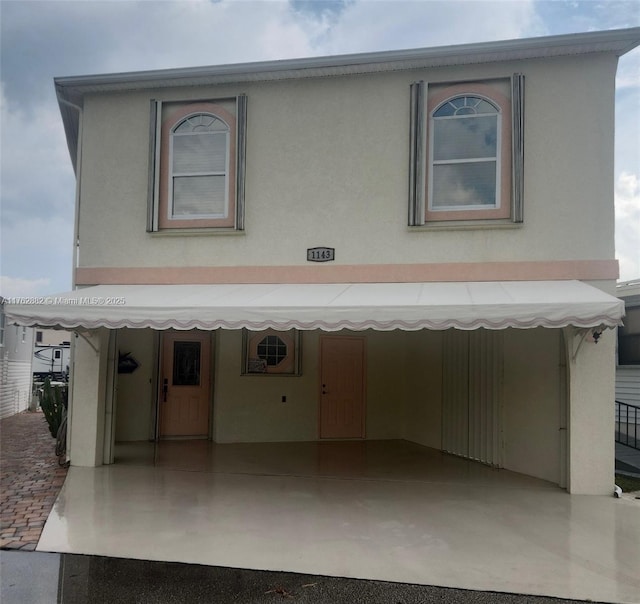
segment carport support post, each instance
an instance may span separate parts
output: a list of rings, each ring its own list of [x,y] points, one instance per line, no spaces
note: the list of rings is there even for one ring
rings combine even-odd
[[[109,331],[104,328],[85,333],[80,337],[76,337],[74,349],[74,366],[72,388],[73,409],[70,428],[70,437],[71,449],[69,453],[71,465],[78,466],[96,466],[102,464],[105,414],[105,400],[108,354]]]
[[[615,453],[614,444],[615,353],[615,330],[605,329],[596,344],[592,336],[592,331],[568,327],[564,329],[567,358],[568,433],[568,491],[573,494],[595,494],[604,495],[613,494]]]

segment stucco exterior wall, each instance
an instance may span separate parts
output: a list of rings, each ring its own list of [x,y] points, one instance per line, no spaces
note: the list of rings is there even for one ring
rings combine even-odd
[[[336,247],[336,264],[473,262],[613,258],[613,133],[615,57],[589,55],[581,56],[346,77],[255,83],[227,86],[89,96],[85,103],[82,146],[83,170],[80,186],[80,267],[257,266],[306,264],[306,248],[321,245]],[[419,78],[431,83],[509,76],[516,71],[525,74],[525,224],[502,229],[446,230],[410,229],[406,226],[409,158],[409,84]],[[246,232],[234,236],[146,234],[150,98],[173,100],[223,97],[240,93],[248,94],[246,202]]]
[[[242,331],[218,330],[214,337],[213,423],[211,435],[216,442],[310,441],[318,439],[319,361],[320,332],[301,332],[302,372],[300,376],[269,376],[241,375],[242,355]],[[367,331],[364,335],[366,342],[366,439],[406,438],[434,447],[440,447],[440,365],[437,359],[440,339],[436,333],[420,332],[415,334]],[[142,365],[132,374],[118,375],[115,441],[147,440],[152,437],[154,416],[153,387],[157,335],[150,330],[123,330],[118,332],[118,347],[121,352],[130,352]],[[412,352],[406,350],[407,339],[415,344]],[[425,375],[430,375],[425,388]]]
[[[128,353],[140,364],[137,370],[130,374],[118,374],[117,381],[116,426],[115,441],[142,441],[154,438],[155,433],[154,428],[155,407],[153,399],[154,386],[153,382],[156,377],[155,367],[157,362],[157,333],[150,329],[136,330],[124,328],[118,331],[118,349],[121,354]]]
[[[302,370],[301,376],[249,376],[240,374],[242,358],[242,332],[220,330],[217,335],[217,358],[214,391],[214,441],[221,442],[309,441],[318,439],[319,397],[319,353],[321,332],[301,332]],[[366,439],[404,438],[404,399],[403,334],[367,331],[365,335],[366,343]],[[286,396],[286,402],[282,402],[282,396]]]
[[[88,332],[86,336],[91,343],[82,337],[74,338],[72,358],[72,390],[71,395],[68,446],[71,464],[77,466],[94,466],[103,464],[103,453],[105,418],[105,400],[108,354],[109,332],[106,328]]]
[[[406,383],[405,388],[406,406],[404,435],[406,439],[432,448],[441,449],[442,445],[442,340],[443,332],[417,331],[404,334],[405,345],[404,356]]]
[[[242,356],[242,332],[220,330],[216,336],[216,369],[214,381],[214,414],[213,437],[216,442],[262,442],[315,440],[317,436],[317,371],[318,339],[316,332],[302,334],[302,353],[303,371],[301,376],[241,376]],[[282,395],[287,397],[286,403],[281,402]]]
[[[568,447],[568,491],[575,494],[588,494],[609,495],[613,493],[615,455],[614,434],[614,407],[612,403],[615,395],[615,331],[605,330],[596,345],[588,336],[580,343],[584,334],[583,330],[564,328],[568,371],[568,411],[570,428]]]
[[[561,399],[563,395],[564,382],[562,374],[566,369],[561,363],[561,331],[540,328],[532,330],[506,330],[504,334],[504,364],[503,419],[504,449],[504,468],[557,483],[560,481],[560,447]]]

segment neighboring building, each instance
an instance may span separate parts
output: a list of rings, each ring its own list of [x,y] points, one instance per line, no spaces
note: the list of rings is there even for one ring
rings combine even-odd
[[[113,462],[114,442],[181,437],[208,438],[220,443],[338,439],[403,439],[560,484],[573,493],[612,493],[614,460],[612,402],[615,372],[615,330],[623,314],[623,304],[613,296],[619,268],[614,256],[614,85],[618,57],[640,44],[640,28],[439,48],[223,66],[56,79],[56,90],[78,184],[74,290],[52,304],[9,306],[7,314],[21,324],[59,326],[76,331],[69,442],[71,464],[87,467]]]
[[[36,345],[45,346],[70,346],[72,334],[71,332],[65,330],[47,329],[36,329],[35,334],[35,341]]]
[[[33,377],[37,380],[42,380],[49,376],[52,380],[61,381],[67,381],[70,367],[70,351],[71,333],[64,330],[42,329],[35,330],[35,341],[33,365]]]
[[[624,325],[618,328],[618,344],[615,397],[618,401],[640,407],[640,279],[619,283],[616,290],[616,296],[625,302],[626,315],[624,321]]]
[[[0,418],[8,417],[26,410],[30,404],[32,392],[32,359],[34,340],[34,330],[29,327],[8,324],[4,311],[5,306],[4,300],[0,297]]]
[[[70,367],[70,345],[46,345],[44,346],[36,344],[34,348],[33,359],[33,377],[37,380],[43,380],[48,377],[56,381],[67,381]]]

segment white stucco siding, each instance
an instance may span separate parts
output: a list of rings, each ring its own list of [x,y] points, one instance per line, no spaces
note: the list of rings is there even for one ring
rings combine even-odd
[[[504,367],[503,418],[504,468],[558,483],[560,479],[560,464],[564,463],[560,455],[561,397],[565,395],[563,374],[567,370],[561,363],[561,331],[540,328],[533,330],[505,330],[504,335]]]
[[[405,439],[437,449],[442,448],[442,372],[443,368],[442,349],[443,332],[419,331],[421,332],[409,332],[404,335],[405,342],[404,359],[406,369],[405,376]]]
[[[615,418],[613,401],[615,396],[615,331],[605,329],[597,344],[587,339],[580,345],[583,331],[570,328],[564,328],[567,351],[568,379],[568,408],[569,424],[568,457],[569,492],[576,494],[595,494],[604,495],[613,493],[615,456],[614,449]]]
[[[613,163],[614,159],[615,57],[586,56],[579,59],[564,58],[556,63],[554,69],[543,69],[543,62],[539,62],[536,69],[526,71],[525,100],[525,226],[540,237],[538,247],[546,246],[555,258],[614,258],[614,207],[613,200],[614,180]]]
[[[366,409],[367,427],[367,439],[385,439],[404,438],[404,420],[406,412],[407,382],[407,369],[404,356],[404,351],[407,334],[402,332],[384,332],[366,331],[367,346],[366,359],[366,385],[367,405]]]
[[[307,441],[317,439],[318,369],[318,335],[312,331],[303,334],[303,370],[301,376],[241,376],[242,358],[242,332],[221,330],[217,333],[216,358],[216,370],[214,380],[214,412],[213,437],[216,442],[252,442]],[[286,396],[286,402],[282,402],[282,396]]]
[[[72,375],[69,417],[68,452],[72,466],[94,466],[103,464],[103,453],[105,422],[105,402],[108,361],[109,332],[106,328],[84,333],[84,337],[75,338],[72,356]]]
[[[219,330],[214,335],[215,349],[213,389],[213,440],[220,443],[232,442],[312,441],[318,439],[320,369],[319,362],[320,332],[301,332],[302,371],[300,376],[255,376],[241,375],[242,355],[242,332]],[[365,339],[366,372],[364,377],[366,394],[365,425],[367,439],[407,439],[440,448],[440,365],[437,359],[440,342],[440,335],[427,332],[412,333],[367,331],[363,334]],[[123,330],[118,333],[118,347],[121,352],[130,352],[142,365],[132,374],[120,374],[117,383],[117,413],[115,441],[147,440],[153,433],[154,404],[153,397],[155,334],[149,330]],[[414,343],[410,355],[404,347],[408,339]]]
[[[214,392],[214,441],[220,442],[312,441],[318,439],[319,427],[320,332],[301,332],[302,367],[301,376],[241,376],[242,342],[241,332],[220,330],[218,334],[217,357]],[[367,439],[404,438],[405,398],[405,370],[403,362],[404,333],[365,332],[366,371],[364,376],[366,396],[365,409],[365,434]],[[345,335],[364,335],[341,332]],[[281,402],[284,395],[287,402]]]
[[[116,422],[115,441],[142,441],[153,439],[155,435],[155,407],[153,399],[154,387],[154,380],[157,379],[155,368],[157,364],[157,345],[158,333],[148,329],[143,330],[121,329],[118,333],[118,349],[121,354],[129,353],[139,363],[139,367],[131,374],[118,374],[117,381]]]
[[[259,83],[205,88],[91,96],[86,99],[83,126],[80,225],[80,267],[232,266],[306,265],[306,249],[320,244],[337,248],[335,264],[460,262],[613,258],[613,128],[615,57],[597,55],[356,76]],[[509,76],[516,71],[525,74],[525,225],[501,230],[410,231],[406,225],[409,159],[409,86],[412,81],[443,82]],[[248,111],[246,197],[246,232],[235,237],[146,234],[150,99],[218,98],[247,93]]]

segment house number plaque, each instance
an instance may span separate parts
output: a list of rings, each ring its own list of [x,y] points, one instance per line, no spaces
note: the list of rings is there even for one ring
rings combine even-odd
[[[335,249],[327,247],[317,247],[313,248],[307,248],[307,260],[314,262],[324,262],[331,261],[335,260]]]

